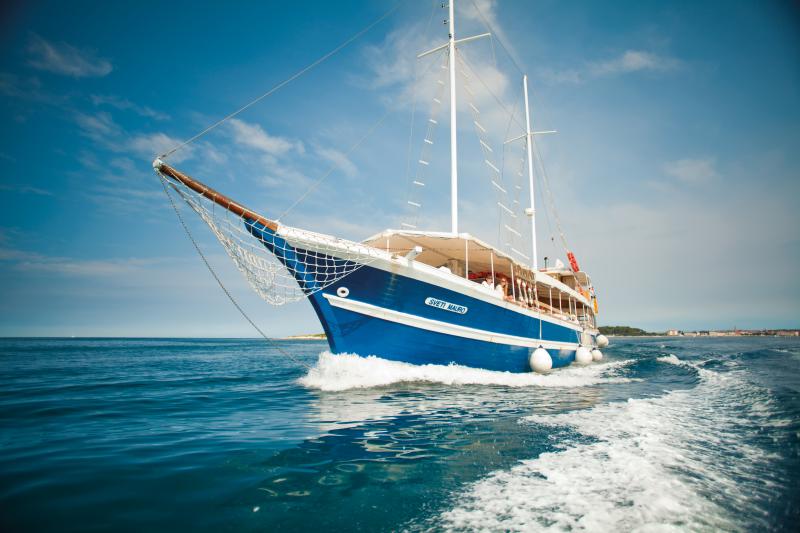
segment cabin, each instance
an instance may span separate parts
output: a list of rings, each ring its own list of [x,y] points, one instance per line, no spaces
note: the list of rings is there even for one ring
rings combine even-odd
[[[442,272],[474,283],[482,290],[508,302],[526,309],[547,314],[555,318],[579,324],[585,327],[596,328],[596,311],[589,290],[591,283],[589,276],[583,271],[576,272],[564,267],[540,269],[535,272],[529,266],[518,261],[509,255],[466,233],[455,235],[444,232],[412,231],[408,230],[386,230],[363,241],[365,245],[383,250],[394,256],[404,257],[435,268]]]

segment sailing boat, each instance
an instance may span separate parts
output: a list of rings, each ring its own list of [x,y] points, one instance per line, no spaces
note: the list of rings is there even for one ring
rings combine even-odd
[[[459,44],[489,35],[455,39],[454,0],[449,0],[449,41],[419,56],[441,51],[448,56],[450,103],[451,231],[421,231],[406,223],[402,229],[388,229],[359,243],[289,226],[255,212],[158,159],[152,163],[167,192],[176,192],[207,224],[253,288],[267,302],[277,305],[308,298],[325,332],[333,354],[351,353],[416,364],[455,364],[497,371],[542,372],[574,363],[585,364],[602,358],[601,351],[609,342],[596,328],[597,303],[589,276],[580,269],[574,255],[568,251],[569,267],[538,268],[532,154],[532,139],[526,75],[523,79],[527,131],[517,139],[526,141],[529,205],[524,211],[531,224],[531,260],[525,263],[510,253],[459,230],[456,86],[456,49]]]

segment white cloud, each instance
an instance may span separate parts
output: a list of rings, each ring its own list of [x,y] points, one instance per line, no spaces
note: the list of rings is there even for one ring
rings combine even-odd
[[[15,98],[29,98],[32,93],[39,92],[41,88],[41,83],[36,77],[26,78],[21,78],[14,74],[4,72],[0,72],[0,93]]]
[[[498,4],[496,0],[475,0],[461,3],[457,16],[461,19],[465,19],[475,21],[485,26],[487,26],[484,31],[493,33],[492,38],[497,40],[517,65],[521,65],[522,62],[512,43],[512,39],[508,38],[502,25],[499,23],[496,10]]]
[[[98,112],[93,114],[89,114],[77,112],[75,115],[75,119],[83,134],[96,142],[109,146],[113,143],[113,139],[121,133],[121,129],[113,120],[112,116],[106,112]]]
[[[602,76],[641,71],[662,71],[674,69],[680,64],[676,59],[670,57],[657,55],[650,52],[639,50],[627,50],[619,56],[608,60],[591,63],[588,70],[595,76]]]
[[[447,76],[438,68],[443,64],[445,52],[434,53],[417,60],[417,54],[437,47],[446,42],[447,36],[446,32],[435,32],[433,37],[425,33],[425,26],[422,22],[392,30],[380,44],[366,46],[364,50],[364,58],[367,69],[366,76],[356,79],[356,83],[370,89],[379,90],[386,95],[384,102],[387,107],[402,108],[410,108],[415,101],[420,105],[430,101],[436,91],[436,83],[437,77],[447,82]]]
[[[73,96],[71,93],[50,93],[44,89],[40,80],[34,76],[21,77],[7,72],[0,72],[0,94],[23,101],[64,108]],[[19,114],[14,116],[14,120],[21,123],[25,122],[28,118],[26,114]]]
[[[367,83],[370,88],[384,88],[398,85],[412,87],[416,69],[418,76],[427,66],[432,57],[437,57],[439,54],[433,54],[426,59],[418,60],[416,54],[435,48],[445,42],[446,36],[437,39],[428,37],[423,34],[423,24],[419,23],[408,27],[404,27],[390,32],[380,44],[367,46],[364,52],[371,76]],[[442,61],[436,58],[437,64]]]
[[[155,132],[153,133],[141,134],[131,137],[126,144],[127,148],[136,152],[144,157],[153,158],[173,148],[181,143],[181,141],[162,132]],[[170,155],[170,162],[179,163],[190,157],[193,151],[193,147],[189,145],[183,147],[175,153]]]
[[[475,0],[475,1],[459,3],[455,6],[458,10],[456,13],[457,18],[464,18],[472,20],[481,21],[485,20],[485,22],[494,27],[499,31],[500,30],[496,16],[496,8],[497,4],[496,0]]]
[[[419,110],[423,110],[431,101],[437,91],[437,80],[445,83],[442,97],[447,98],[448,75],[440,67],[446,63],[446,49],[417,60],[417,54],[441,45],[446,42],[446,32],[433,38],[424,35],[424,24],[418,24],[393,31],[378,45],[366,47],[365,58],[371,74],[365,85],[373,89],[394,89],[398,92],[386,102],[393,107],[410,107],[416,99]],[[509,83],[508,77],[501,71],[497,69],[489,52],[491,48],[488,40],[463,45],[458,51],[461,58],[468,62],[469,66],[474,68],[492,92],[502,98]],[[470,85],[480,100],[477,104],[493,99],[484,89],[480,81],[473,76]],[[457,81],[458,86],[462,86],[463,78],[459,75]],[[477,18],[477,12],[472,7],[469,12]],[[460,72],[463,68],[459,61],[457,67]],[[461,101],[465,102],[465,97],[461,96]]]
[[[171,210],[162,190],[155,179],[148,179],[147,175],[139,175],[133,178],[129,175],[103,174],[98,177],[109,185],[97,183],[91,189],[86,191],[86,198],[96,204],[99,210],[120,214],[134,214],[139,217],[146,216],[151,219],[156,216],[169,215]]]
[[[153,158],[181,144],[181,140],[162,132],[128,134],[116,123],[108,112],[100,111],[93,114],[75,112],[75,120],[84,135],[93,141],[100,147],[116,153],[135,153],[145,158]],[[189,158],[194,152],[193,145],[186,145],[170,156],[170,162],[179,163]]]
[[[71,276],[83,276],[87,277],[110,276],[132,273],[154,262],[153,260],[133,259],[89,260],[82,260],[71,258],[45,255],[35,252],[5,247],[1,247],[0,252],[0,261],[13,263],[13,268],[27,272],[38,271]]]
[[[136,164],[130,159],[126,157],[115,157],[110,160],[110,166],[118,169],[124,172],[130,173],[136,171]]]
[[[666,163],[663,168],[664,173],[679,180],[684,183],[689,184],[696,184],[708,182],[718,177],[718,173],[716,169],[716,158],[709,157],[695,159],[687,158]]]
[[[544,81],[550,84],[575,84],[582,83],[590,79],[639,72],[664,72],[674,70],[681,66],[680,60],[672,57],[642,50],[634,50],[630,49],[612,58],[586,63],[582,67],[559,69],[545,68],[539,71],[539,77]]]
[[[293,142],[283,137],[277,136],[273,136],[265,132],[259,124],[251,124],[235,118],[229,120],[230,127],[236,142],[264,152],[271,155],[283,155],[293,149],[301,153],[305,152],[302,143]]]
[[[223,164],[228,161],[228,157],[226,153],[215,148],[211,143],[207,142],[203,142],[201,145],[202,152],[208,161],[215,164]]]
[[[419,24],[394,30],[380,44],[366,48],[365,57],[371,75],[364,85],[387,92],[385,104],[390,107],[410,109],[416,101],[416,120],[427,120],[435,97],[441,100],[436,118],[443,121],[449,105],[449,80],[447,72],[440,67],[447,63],[446,51],[432,54],[421,59],[416,57],[419,52],[432,49],[446,42],[447,36],[446,31],[434,29],[435,38],[425,35],[425,24]],[[509,121],[509,114],[496,104],[498,99],[510,110],[513,105],[512,99],[518,97],[521,87],[521,78],[516,82],[509,77],[505,70],[496,66],[492,45],[487,38],[459,46],[458,57],[466,63],[467,67],[457,60],[457,81],[460,111],[469,113],[469,101],[479,109],[481,114],[480,122],[490,133],[499,135],[505,132]],[[480,14],[472,4],[464,3],[457,13],[459,19],[476,22],[464,36],[479,32],[478,25],[485,31],[483,17],[490,23],[495,33],[502,36],[502,30],[495,13],[496,2],[483,0],[479,2]],[[464,73],[468,74],[472,97],[464,89]],[[464,119],[460,123],[460,128],[472,129],[472,121]]]
[[[97,57],[93,51],[78,48],[66,43],[52,43],[33,33],[28,46],[28,52],[30,57],[28,63],[35,68],[63,75],[71,76],[76,78],[83,77],[102,77],[108,75],[113,69],[112,64],[106,59]]]
[[[335,167],[343,172],[349,177],[354,177],[358,174],[358,170],[354,163],[342,152],[338,150],[330,148],[325,148],[323,149],[318,149],[317,153],[320,157],[334,165]]]
[[[129,110],[141,116],[158,120],[165,120],[169,119],[169,115],[156,111],[146,106],[141,106],[125,98],[121,98],[113,95],[91,95],[90,99],[95,106],[107,105],[122,110]]]
[[[256,168],[264,172],[258,181],[263,185],[269,187],[275,187],[285,191],[288,184],[292,184],[294,188],[306,188],[311,182],[310,178],[293,165],[281,164],[276,157],[266,154],[258,158],[257,162],[253,162]]]
[[[577,84],[582,82],[584,78],[580,71],[576,69],[571,69],[557,70],[550,68],[540,70],[537,77],[546,83],[553,85],[562,84]]]
[[[48,190],[32,186],[24,185],[0,185],[0,190],[18,193],[21,194],[30,194],[42,196],[53,196],[52,192]]]

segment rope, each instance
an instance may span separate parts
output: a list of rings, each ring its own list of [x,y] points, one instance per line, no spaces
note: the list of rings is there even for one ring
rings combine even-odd
[[[406,182],[406,192],[407,202],[412,200],[413,182],[410,172],[411,164],[411,155],[414,131],[414,127],[417,105],[417,100],[416,96],[419,72],[415,61],[414,70],[414,80],[412,88],[412,108],[410,122],[410,128],[407,146],[405,178]]]
[[[514,231],[519,232],[518,216],[512,215],[508,216],[500,206],[509,203],[508,185],[504,182],[503,166],[502,162],[499,170],[495,165],[496,159],[485,130],[479,124],[479,111],[474,102],[474,94],[470,87],[468,74],[463,68],[460,72],[462,80],[462,85],[466,94],[473,120],[474,130],[478,139],[485,163],[493,168],[498,173],[494,174],[490,169],[487,174],[490,189],[494,195],[498,205],[498,215],[497,219],[498,229],[498,242],[503,242],[503,231],[504,227],[508,229],[508,236],[506,240],[513,249],[516,245]],[[458,53],[456,57],[463,67],[464,62],[462,54]],[[509,224],[515,225],[513,232]]]
[[[277,91],[325,61],[359,38],[385,19],[401,6],[403,2],[397,2],[394,6],[367,26],[352,36],[332,50],[283,81],[279,83],[263,94],[209,126],[197,134],[181,143],[158,157],[164,159],[213,130],[220,125],[244,111]]]
[[[411,154],[413,141],[414,127],[417,105],[417,87],[419,79],[418,61],[414,62],[414,80],[412,88],[412,109],[410,121],[410,129],[407,150],[405,180],[406,178],[406,193],[407,201],[411,200],[413,188],[413,181],[410,174],[411,162]],[[430,15],[424,32],[422,37],[427,37],[436,7],[436,0],[433,0]],[[425,75],[430,69],[430,65],[425,71]]]
[[[511,114],[508,121],[504,135],[502,138],[504,140],[509,138],[509,134],[515,115],[518,105],[518,99],[515,98]],[[514,182],[515,192],[516,195],[513,200],[519,204],[522,189],[521,188],[521,177],[516,172],[513,178]],[[506,170],[506,156],[509,145],[508,146],[504,141],[502,145],[501,173],[505,176]],[[498,242],[501,238],[501,231],[498,229]],[[519,222],[516,226],[519,231]]]
[[[549,207],[552,212],[564,250],[568,252],[568,247],[567,243],[554,202],[553,196],[549,186],[547,174],[542,159],[534,140],[532,144],[536,162],[537,162],[542,174],[542,180],[547,194]],[[511,115],[511,120],[519,126],[525,132],[526,128],[520,124],[508,110],[501,101],[472,67],[463,52],[459,51],[459,55],[471,72],[484,86],[489,93],[501,107],[507,113]],[[473,5],[484,23],[494,36],[496,32],[483,14],[479,7],[471,0]],[[520,73],[524,73],[509,51],[498,36],[498,42],[508,55],[514,65]]]
[[[247,314],[234,298],[225,286],[209,262],[194,238],[190,230],[168,190],[165,180],[161,177],[160,181],[165,193],[183,228],[198,254],[213,277],[224,293],[238,311],[270,345],[282,354],[290,359],[295,363],[304,367],[309,370],[312,368],[304,362],[299,360],[290,353],[284,350],[271,338],[264,333]]]

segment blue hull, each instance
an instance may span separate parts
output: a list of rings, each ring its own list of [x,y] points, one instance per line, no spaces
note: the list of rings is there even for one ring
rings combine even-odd
[[[351,353],[417,364],[454,364],[499,371],[530,372],[529,355],[537,348],[539,338],[552,357],[554,369],[573,363],[580,338],[580,330],[544,320],[508,309],[502,306],[430,283],[368,265],[364,265],[338,281],[320,290],[316,279],[303,268],[305,256],[316,253],[293,248],[270,230],[257,224],[247,224],[248,230],[264,242],[268,249],[293,272],[301,288],[309,294],[309,299],[325,331],[331,351],[336,354]],[[345,263],[343,259],[329,258],[333,262]],[[445,309],[443,303],[451,304],[451,309]],[[440,305],[430,305],[432,300]],[[492,341],[485,340],[491,334]]]
[[[315,294],[310,298],[328,337],[332,353],[355,353],[361,355],[375,355],[386,359],[418,364],[454,364],[499,371],[530,372],[529,357],[534,348],[522,347],[455,337],[451,335],[423,330],[413,327],[334,308]],[[568,366],[575,359],[575,349],[547,349],[553,359],[553,367]]]

